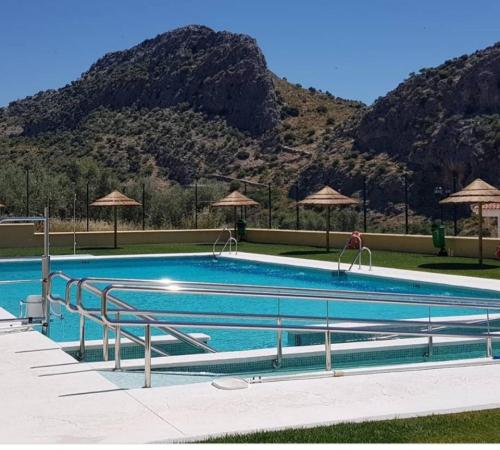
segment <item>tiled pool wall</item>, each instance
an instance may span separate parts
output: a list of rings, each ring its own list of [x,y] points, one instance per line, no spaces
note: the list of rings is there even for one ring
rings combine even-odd
[[[481,358],[486,356],[486,344],[483,339],[450,344],[434,344],[432,356],[428,355],[428,344],[420,344],[407,347],[378,349],[374,350],[342,351],[332,351],[332,369],[343,369],[392,365],[426,362],[436,362],[463,359]],[[157,368],[153,370],[185,372],[207,372],[217,374],[244,374],[264,372],[277,372],[295,371],[322,370],[325,366],[325,354],[319,354],[308,356],[284,356],[281,367],[277,370],[273,366],[273,357],[248,361],[242,360],[237,362],[225,363],[182,365],[165,368]],[[493,342],[493,352],[500,352],[500,341]]]
[[[172,356],[203,353],[203,351],[195,348],[189,344],[180,342],[170,343],[157,343],[153,342],[153,346]],[[139,345],[130,345],[124,346],[122,345],[120,352],[121,359],[144,359],[144,347]],[[96,362],[103,361],[103,353],[102,346],[98,347],[87,348],[85,352],[84,362]],[[78,359],[79,353],[77,349],[65,350],[65,352],[77,359]],[[109,345],[109,360],[113,360],[115,357],[115,350],[114,345]],[[152,357],[156,356],[154,349],[152,352]]]

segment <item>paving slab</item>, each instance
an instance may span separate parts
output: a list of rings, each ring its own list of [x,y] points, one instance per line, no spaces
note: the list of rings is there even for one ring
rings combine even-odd
[[[500,365],[485,365],[483,366],[446,368],[362,375],[306,380],[300,380],[255,384],[244,390],[220,390],[208,383],[129,391],[132,395],[179,429],[187,437],[192,440],[209,436],[293,427],[301,427],[352,421],[377,420],[400,417],[406,417],[500,407],[500,393],[497,387],[500,380]]]
[[[36,331],[0,334],[0,394],[1,398],[0,419],[0,443],[139,443],[162,439],[171,439],[181,437],[182,433],[139,401],[130,396],[128,391],[121,390],[85,364],[80,364],[61,350],[57,344]]]

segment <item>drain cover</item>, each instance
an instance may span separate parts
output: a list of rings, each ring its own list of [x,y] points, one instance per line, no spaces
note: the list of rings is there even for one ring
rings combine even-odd
[[[212,384],[215,388],[226,390],[233,390],[244,389],[248,388],[248,382],[242,378],[234,377],[222,377],[213,381]]]

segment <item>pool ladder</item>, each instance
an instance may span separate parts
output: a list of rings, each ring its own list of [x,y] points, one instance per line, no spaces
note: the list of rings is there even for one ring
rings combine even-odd
[[[222,254],[226,249],[229,245],[229,253],[232,254],[233,252],[232,248],[235,247],[235,251],[234,254],[237,254],[238,250],[238,243],[237,239],[233,237],[231,230],[225,227],[218,236],[216,240],[213,245],[212,253],[214,258],[216,258]],[[228,233],[228,237],[224,245],[221,250],[217,253],[216,249],[220,239],[226,233]]]
[[[341,275],[341,260],[344,254],[348,248],[350,242],[353,238],[358,240],[358,247],[359,249],[355,257],[351,263],[347,271],[351,271],[354,265],[358,262],[359,266],[358,267],[360,271],[362,268],[362,256],[364,252],[368,253],[369,257],[369,270],[372,271],[372,254],[371,250],[367,247],[363,245],[361,237],[355,235],[351,235],[351,237],[347,240],[345,245],[342,251],[339,256],[338,261],[338,274]]]

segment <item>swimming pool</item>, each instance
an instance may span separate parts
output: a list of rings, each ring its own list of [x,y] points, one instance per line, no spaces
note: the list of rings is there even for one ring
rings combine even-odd
[[[460,297],[498,298],[498,292],[444,285],[391,279],[352,273],[339,277],[336,271],[317,269],[223,257],[215,260],[210,256],[164,256],[156,257],[100,258],[96,257],[60,260],[53,260],[52,271],[60,270],[75,278],[90,276],[146,279],[191,281],[346,290],[455,296]],[[218,297],[181,294],[169,296],[154,294],[120,293],[119,297],[137,307],[149,309],[172,309],[202,312],[220,312],[307,315],[326,315],[326,301],[300,301],[239,297]],[[360,303],[332,302],[329,308],[329,316],[374,319],[378,318],[391,319],[426,317],[429,311],[427,307]],[[186,330],[204,332],[211,336],[210,345],[220,351],[265,348],[275,347],[276,335],[274,331],[221,329],[200,329]],[[19,284],[2,284],[0,292],[0,306],[17,316],[19,311],[19,301],[28,295],[40,292],[40,282],[27,281]],[[0,280],[29,280],[40,278],[40,261],[18,261],[0,262]],[[78,339],[78,316],[65,311],[63,320],[53,319],[50,337],[57,341],[73,341]],[[432,307],[432,317],[473,314],[479,311],[461,309]],[[90,322],[86,331],[88,339],[99,339],[102,335],[102,327]],[[90,307],[99,307],[99,301],[95,297],[85,296],[85,304]],[[63,282],[57,282],[54,287],[55,292],[63,294]]]

